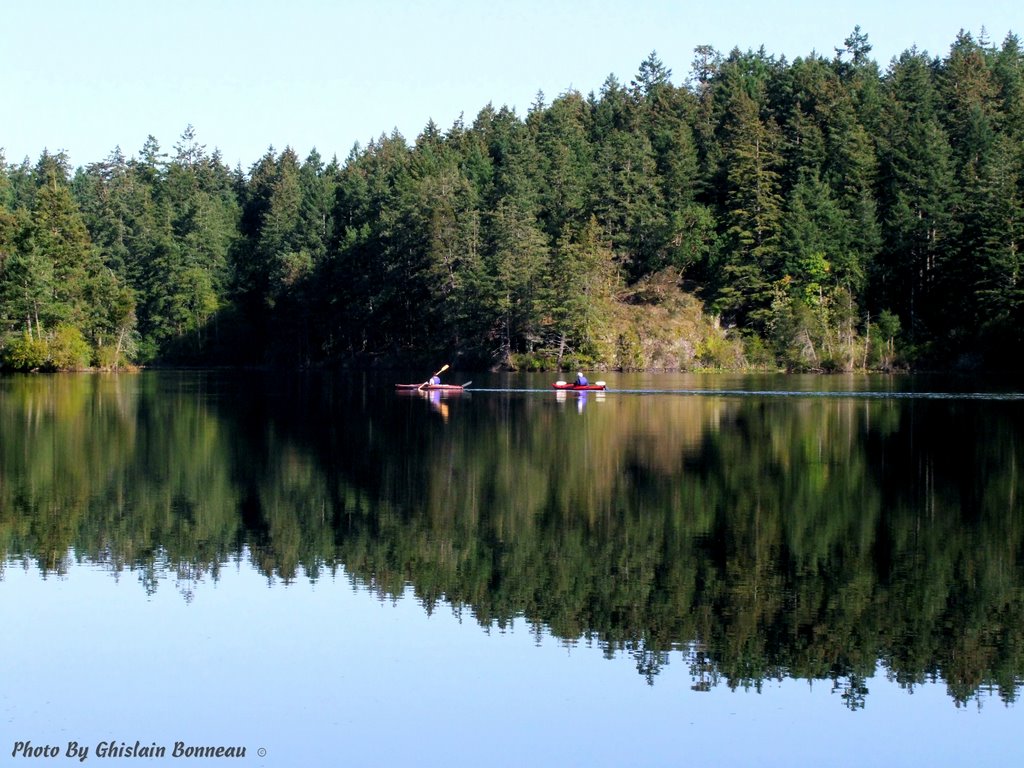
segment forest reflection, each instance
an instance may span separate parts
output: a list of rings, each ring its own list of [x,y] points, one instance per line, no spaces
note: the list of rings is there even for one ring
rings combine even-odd
[[[782,677],[833,681],[850,707],[863,706],[866,681],[880,669],[905,688],[941,679],[958,705],[988,691],[1014,702],[1024,680],[1024,519],[1020,470],[1024,406],[1021,401],[651,396],[556,397],[555,393],[475,393],[445,399],[400,397],[366,376],[288,378],[190,373],[0,377],[0,567],[31,560],[45,575],[65,572],[75,558],[136,575],[145,590],[156,590],[170,573],[187,600],[198,583],[243,557],[264,575],[289,581],[341,574],[378,595],[397,596],[411,589],[427,612],[447,603],[490,627],[522,618],[566,641],[593,641],[610,656],[629,655],[651,683],[676,651],[688,661],[698,687],[754,687]]]

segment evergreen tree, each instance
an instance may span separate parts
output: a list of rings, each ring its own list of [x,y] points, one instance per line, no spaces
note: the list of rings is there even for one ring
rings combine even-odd
[[[852,368],[857,310],[855,303],[856,289],[864,276],[858,271],[859,261],[851,256],[850,224],[828,187],[812,171],[805,171],[790,193],[783,229],[782,246],[785,277],[778,284],[773,304],[770,328],[781,356],[792,364],[796,360],[805,365]]]
[[[645,274],[660,266],[667,223],[661,191],[657,184],[656,162],[654,152],[647,135],[636,131],[615,129],[600,143],[595,162],[594,200],[592,210],[602,224],[620,261],[629,265],[633,278]]]
[[[255,245],[255,259],[266,286],[262,298],[268,308],[272,309],[286,295],[289,288],[309,273],[312,268],[312,256],[300,246],[303,238],[301,219],[303,192],[300,180],[300,164],[296,152],[287,146],[277,160],[273,178]]]
[[[956,251],[953,212],[956,200],[951,147],[947,135],[938,118],[938,95],[934,78],[934,63],[924,55],[912,50],[904,53],[893,65],[886,78],[887,96],[885,120],[880,149],[881,216],[884,223],[886,246],[874,276],[879,298],[876,307],[895,311],[915,343],[943,337],[949,325],[951,307],[944,304],[939,290],[940,274]]]
[[[762,119],[757,101],[750,91],[760,96],[762,83],[755,77],[741,74],[738,68],[732,68],[729,75],[738,81],[733,83],[725,122],[722,154],[726,185],[723,215],[729,252],[722,273],[718,276],[719,294],[716,307],[742,326],[760,332],[766,327],[771,302],[773,281],[779,277],[779,240],[783,202],[780,193],[780,136],[774,121]]]
[[[881,247],[881,234],[877,211],[876,187],[878,176],[878,160],[875,143],[857,117],[852,95],[841,85],[835,97],[830,103],[825,125],[826,158],[821,177],[843,211],[847,222],[848,247],[845,266],[836,263],[848,280],[847,287],[859,296],[864,291],[869,273]]]
[[[548,242],[537,221],[528,211],[519,207],[516,200],[510,197],[500,201],[490,220],[489,232],[490,272],[490,302],[493,307],[494,317],[490,338],[496,342],[496,348],[487,350],[493,359],[506,366],[513,366],[513,353],[531,353],[542,340],[543,308],[542,303],[544,272],[548,263]]]
[[[614,316],[614,299],[622,283],[610,247],[603,239],[598,221],[594,217],[578,232],[567,229],[552,251],[547,273],[545,302],[550,313],[546,333],[546,345],[559,367],[571,362],[577,365],[591,365],[609,356],[612,351],[611,334]]]
[[[309,254],[314,265],[321,265],[325,258],[334,235],[334,226],[332,211],[339,170],[336,159],[326,166],[318,152],[314,149],[307,157],[300,169],[300,186],[302,191],[300,209],[300,221],[298,237],[298,244],[301,249]]]
[[[714,192],[714,181],[718,176],[718,169],[720,161],[720,146],[716,134],[718,123],[716,108],[717,94],[721,82],[720,71],[722,57],[712,46],[702,45],[695,49],[690,80],[692,89],[695,95],[694,134],[698,157],[698,187],[708,202],[715,201]]]
[[[543,184],[541,173],[541,157],[537,146],[526,124],[519,120],[511,110],[503,107],[487,125],[485,136],[488,146],[488,153],[493,165],[493,182],[487,202],[488,209],[495,210],[503,199],[514,200],[517,207],[530,215],[539,216],[541,209],[541,191]]]
[[[968,183],[977,173],[977,166],[994,141],[997,121],[998,97],[998,85],[994,77],[987,52],[968,33],[960,32],[939,74],[944,102],[942,113],[945,117],[951,146],[958,171],[960,183]]]
[[[465,351],[463,338],[465,334],[471,339],[482,330],[485,321],[477,314],[484,288],[481,246],[480,218],[471,184],[456,167],[448,165],[418,180],[415,189],[416,198],[407,223],[422,239],[422,293],[430,299],[422,303],[417,314],[433,335],[453,352]]]
[[[658,56],[656,51],[651,51],[647,58],[641,63],[636,77],[631,84],[635,100],[639,102],[647,99],[651,99],[657,96],[659,90],[671,88],[671,71]]]
[[[151,231],[147,222],[142,244],[147,252],[141,260],[140,277],[143,311],[140,326],[146,338],[144,356],[162,355],[175,359],[188,359],[205,353],[210,337],[209,328],[222,303],[228,284],[228,256],[237,233],[237,210],[230,173],[223,165],[218,154],[209,157],[198,142],[193,128],[188,126],[175,146],[175,157],[164,165],[156,141],[147,141],[138,170],[141,179],[153,189],[153,223]]]
[[[0,148],[0,210],[9,211],[13,210],[14,198],[14,189],[9,176],[9,169],[2,148]]]
[[[66,165],[61,157],[44,154],[36,168],[37,184],[31,211],[5,219],[3,236],[6,243],[0,269],[0,297],[4,298],[2,315],[8,328],[21,331],[24,343],[32,346],[31,353],[22,354],[16,367],[77,367],[88,365],[96,355],[96,350],[108,342],[121,326],[131,327],[134,304],[131,292],[124,290],[113,272],[104,266],[71,193]],[[101,364],[117,364],[120,359],[100,357]]]
[[[993,75],[998,86],[998,96],[1000,103],[1000,120],[1003,130],[1010,136],[1019,141],[1024,141],[1024,50],[1017,35],[1009,34],[996,54],[992,65]]]
[[[535,139],[539,151],[542,182],[540,190],[541,218],[550,237],[559,237],[566,226],[581,225],[588,215],[589,195],[594,175],[593,148],[589,139],[589,108],[579,92],[572,91],[556,99],[542,116],[532,121]]]
[[[970,259],[971,289],[965,297],[976,313],[972,318],[976,331],[970,338],[972,348],[988,355],[990,363],[996,366],[1012,365],[1024,347],[1024,221],[1024,171],[1019,145],[1003,134],[996,139],[978,167],[977,177],[967,197],[964,219],[964,259]]]
[[[332,344],[351,354],[384,354],[409,347],[423,296],[412,287],[412,255],[403,246],[399,200],[409,182],[410,151],[403,137],[398,133],[372,141],[364,152],[353,151],[340,177],[335,212],[338,229],[337,253],[329,268],[329,290],[333,298],[332,323],[339,337]]]
[[[43,327],[52,328],[62,321],[83,329],[87,312],[84,296],[86,282],[91,273],[97,271],[96,255],[83,220],[72,197],[65,178],[53,167],[44,165],[40,186],[37,192],[25,244],[32,258],[49,262],[51,279],[50,291],[42,305],[37,308]]]
[[[41,251],[32,247],[29,238],[31,223],[27,212],[17,215],[10,215],[4,212],[2,223],[2,264],[0,268],[0,316],[3,322],[3,330],[43,342],[44,336],[43,320],[48,320],[48,309],[53,293],[53,263]]]

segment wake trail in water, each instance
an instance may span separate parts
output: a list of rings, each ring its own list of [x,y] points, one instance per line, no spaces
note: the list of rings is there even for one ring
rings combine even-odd
[[[472,387],[465,392],[529,394],[539,393],[589,396],[630,395],[650,396],[657,395],[716,397],[804,398],[866,399],[937,400],[985,400],[1008,401],[1024,400],[1024,393],[1006,392],[989,393],[983,392],[879,392],[857,391],[823,391],[704,389],[613,389],[584,391],[562,390],[553,390],[549,388],[498,388]]]

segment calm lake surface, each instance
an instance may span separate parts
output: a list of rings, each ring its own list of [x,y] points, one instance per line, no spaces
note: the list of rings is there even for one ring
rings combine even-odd
[[[710,766],[1017,765],[1024,754],[1020,697],[1024,680],[1024,401],[1020,388],[992,382],[928,378],[607,374],[607,393],[553,393],[550,375],[447,375],[450,384],[473,378],[471,390],[452,396],[397,395],[392,384],[425,378],[426,372],[339,377],[147,371],[136,375],[0,376],[0,600],[6,627],[0,638],[0,763],[16,765],[85,764],[300,766]],[[222,747],[245,756],[176,759],[178,750]]]

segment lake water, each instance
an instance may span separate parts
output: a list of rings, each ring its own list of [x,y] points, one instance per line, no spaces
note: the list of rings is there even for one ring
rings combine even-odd
[[[927,378],[607,374],[607,393],[555,393],[543,375],[447,375],[450,383],[473,379],[469,392],[450,396],[397,394],[392,386],[427,374],[359,374],[343,377],[148,371],[137,375],[0,376],[0,600],[6,627],[0,638],[0,766],[44,764],[314,766],[705,766],[1016,765],[1022,756],[1020,697],[1024,672],[1024,395],[1012,384]],[[194,757],[220,746],[227,755]]]

